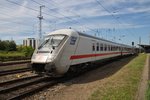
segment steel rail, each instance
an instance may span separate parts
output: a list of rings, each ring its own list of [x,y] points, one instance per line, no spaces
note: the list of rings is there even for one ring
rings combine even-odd
[[[20,73],[30,71],[32,70],[29,68],[22,68],[20,69],[8,70],[4,71],[0,71],[0,76],[2,76],[12,74]]]

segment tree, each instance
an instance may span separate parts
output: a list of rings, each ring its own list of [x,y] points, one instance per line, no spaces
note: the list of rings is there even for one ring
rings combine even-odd
[[[16,43],[13,41],[8,41],[10,40],[1,41],[0,39],[0,50],[5,51],[16,51]]]
[[[10,41],[8,45],[9,47],[9,51],[16,51],[16,43],[14,41]]]
[[[4,47],[5,47],[4,51],[9,51],[9,40],[5,40],[7,41],[3,41]]]
[[[0,40],[0,50],[4,50],[5,48],[4,43],[3,45],[3,41]]]

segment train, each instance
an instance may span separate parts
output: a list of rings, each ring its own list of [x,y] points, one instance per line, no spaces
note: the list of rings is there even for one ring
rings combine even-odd
[[[46,35],[43,41],[34,52],[31,59],[31,63],[29,66],[32,68],[33,72],[40,74],[51,76],[62,76],[69,71],[69,70],[73,68],[75,70],[80,69],[80,67],[75,67],[81,65],[85,65],[96,61],[100,61],[105,59],[112,58],[120,56],[131,55],[136,53],[136,52],[133,46],[117,43],[107,40],[93,36],[79,32],[75,30],[71,29],[61,29],[52,32]]]

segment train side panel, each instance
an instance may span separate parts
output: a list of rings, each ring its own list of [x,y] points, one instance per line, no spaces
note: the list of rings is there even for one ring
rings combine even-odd
[[[118,47],[118,46],[108,42],[102,41],[97,41],[96,46],[96,51],[95,49],[96,53],[96,60],[101,60],[102,59],[114,57],[122,55],[121,54],[119,50],[119,49],[112,50],[112,47],[115,47],[113,46],[117,47]],[[101,50],[101,45],[103,45],[102,48]]]
[[[76,49],[77,43],[78,45],[79,38],[78,34],[73,34],[73,35],[68,37],[68,41],[66,42],[64,46],[61,50],[61,52],[59,52],[59,54],[57,58],[58,58],[55,64],[59,73],[63,73],[67,72],[71,64],[71,60],[70,59],[71,55],[73,55]]]
[[[111,50],[111,47],[112,45],[117,47],[117,45],[112,44],[101,40],[97,40],[92,38],[81,36],[80,35],[80,40],[79,40],[77,48],[74,55],[71,56],[72,63],[70,64],[73,65],[83,63],[96,61],[97,60],[102,60],[102,59],[114,57],[119,56],[121,55],[121,51],[118,50],[120,49],[115,50]],[[103,49],[101,49],[101,46],[99,45],[103,44]]]
[[[72,54],[70,58],[71,62],[71,65],[74,65],[82,63],[94,61],[95,60],[94,57],[90,57],[94,54],[96,53],[92,51],[92,46],[94,42],[93,40],[87,37],[80,36],[80,40],[79,41],[76,49],[74,54],[73,55]]]

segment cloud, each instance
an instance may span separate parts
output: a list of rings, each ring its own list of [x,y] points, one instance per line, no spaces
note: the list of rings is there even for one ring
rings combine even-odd
[[[107,2],[104,0],[56,0],[58,1],[53,0],[51,1],[47,0],[41,1],[43,0],[37,0],[35,1],[45,6],[42,10],[42,14],[44,18],[42,22],[42,27],[43,33],[46,32],[46,33],[52,31],[56,29],[64,28],[68,28],[71,27],[77,30],[89,32],[94,33],[90,30],[105,29],[111,29],[115,28],[117,30],[125,30],[132,29],[133,27],[137,29],[146,27],[150,24],[144,24],[144,22],[150,21],[150,17],[144,17],[144,18],[141,16],[149,16],[150,10],[150,6],[149,8],[150,1],[148,0],[115,0],[107,0]],[[9,0],[16,2],[22,6],[19,6],[8,2],[4,0],[5,1],[1,1],[0,8],[0,37],[7,38],[15,36],[19,39],[21,39],[32,36],[37,38],[39,27],[39,21],[37,17],[39,14],[39,7],[40,5],[30,0]],[[96,2],[99,1],[103,6],[103,7]],[[38,11],[34,11],[30,9],[31,8]],[[141,17],[142,19],[144,21],[141,21]]]

